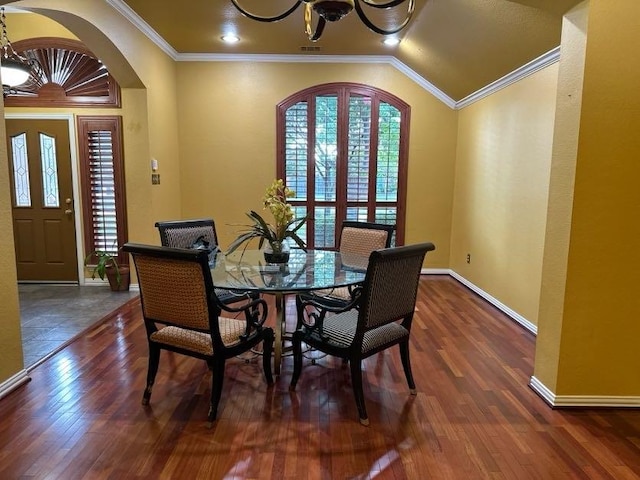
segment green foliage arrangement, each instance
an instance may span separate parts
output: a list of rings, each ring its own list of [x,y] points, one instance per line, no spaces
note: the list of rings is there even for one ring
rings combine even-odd
[[[121,275],[119,266],[115,257],[106,251],[96,250],[87,255],[84,260],[84,265],[92,270],[92,279],[95,279],[96,275],[102,280],[106,279],[107,269],[113,268],[118,287],[121,283]],[[98,260],[95,264],[93,259]]]
[[[263,246],[266,240],[274,253],[281,253],[283,248],[283,242],[288,238],[292,239],[300,248],[306,251],[306,244],[297,233],[307,220],[307,217],[296,219],[291,205],[287,203],[287,199],[295,196],[295,191],[285,186],[283,179],[277,179],[267,188],[263,200],[265,209],[269,209],[274,218],[273,225],[269,223],[259,214],[252,210],[246,214],[252,223],[243,227],[247,227],[230,245],[226,253],[231,253],[252,239],[259,239],[259,249]]]

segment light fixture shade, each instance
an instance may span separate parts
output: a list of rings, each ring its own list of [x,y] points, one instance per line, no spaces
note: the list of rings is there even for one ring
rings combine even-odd
[[[1,70],[0,74],[2,82],[2,85],[6,85],[10,87],[14,87],[22,84],[26,82],[30,76],[31,70],[29,66],[21,62],[8,58],[2,58],[1,63]]]
[[[327,21],[334,22],[338,21],[352,11],[354,7],[354,0],[315,0],[312,5],[314,10]]]

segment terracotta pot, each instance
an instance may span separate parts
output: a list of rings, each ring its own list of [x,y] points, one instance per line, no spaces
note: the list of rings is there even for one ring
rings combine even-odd
[[[111,266],[106,268],[106,275],[110,285],[111,291],[128,291],[130,286],[130,268],[127,266],[119,266],[118,270],[120,274],[120,283],[118,284],[117,276],[115,267]]]

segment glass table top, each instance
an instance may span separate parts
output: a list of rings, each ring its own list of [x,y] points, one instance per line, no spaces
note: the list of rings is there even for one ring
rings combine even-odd
[[[262,250],[237,250],[228,256],[219,251],[212,262],[211,272],[214,286],[218,288],[253,290],[264,292],[291,292],[340,287],[356,284],[364,280],[368,261],[367,257],[346,254],[342,255],[336,251],[314,250],[305,251],[292,248],[288,264],[270,264],[265,261]]]

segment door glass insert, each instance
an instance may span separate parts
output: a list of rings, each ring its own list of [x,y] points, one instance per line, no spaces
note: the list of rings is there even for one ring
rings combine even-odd
[[[40,144],[43,186],[43,195],[44,207],[52,207],[56,208],[60,207],[59,192],[58,173],[57,168],[56,149],[55,138],[40,132]]]
[[[29,170],[26,139],[26,134],[22,133],[11,137],[12,151],[13,174],[14,178],[15,200],[16,207],[31,207],[31,197],[29,175]]]

